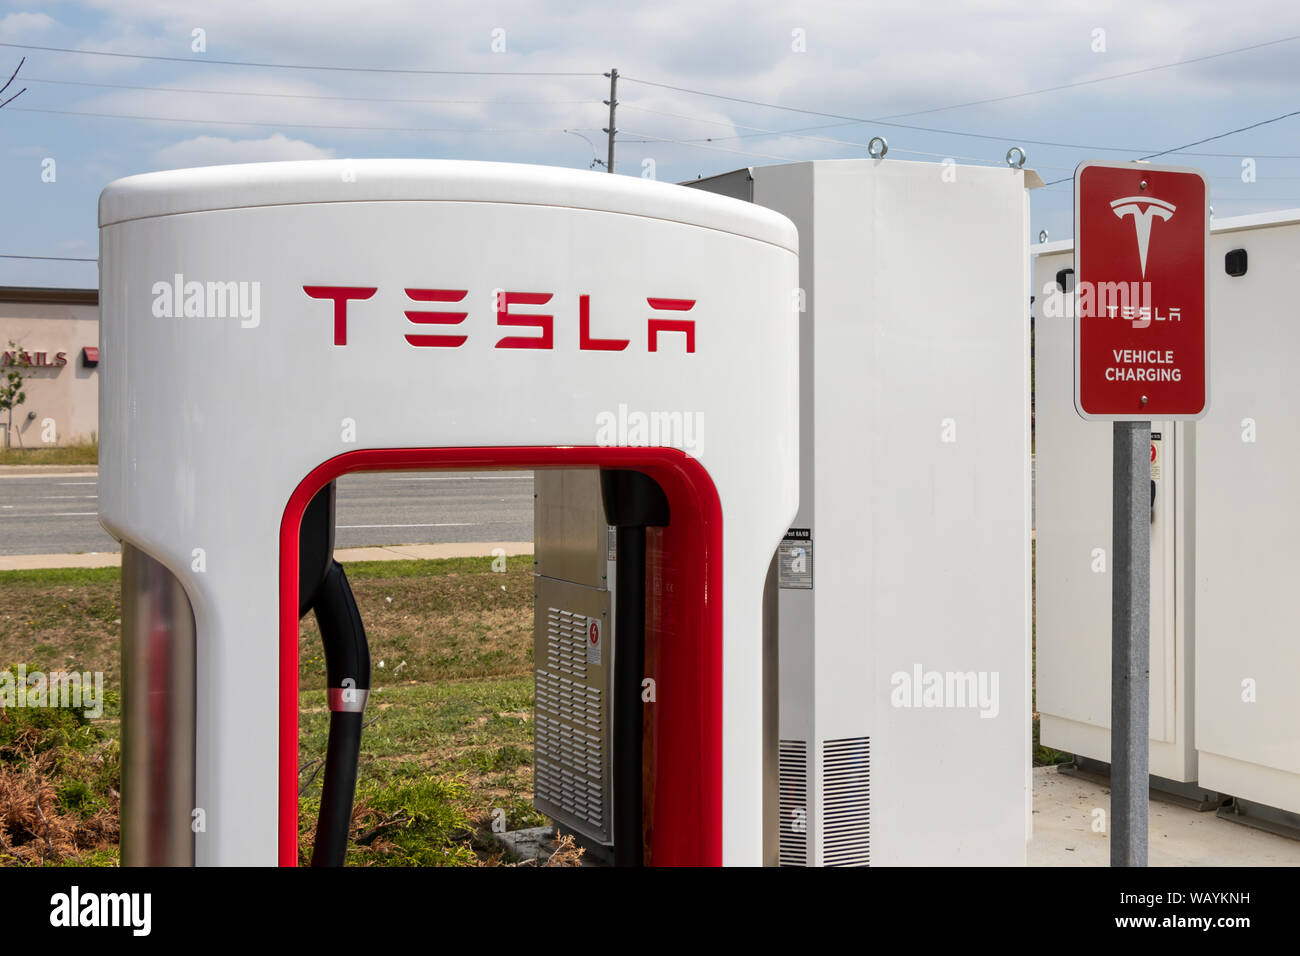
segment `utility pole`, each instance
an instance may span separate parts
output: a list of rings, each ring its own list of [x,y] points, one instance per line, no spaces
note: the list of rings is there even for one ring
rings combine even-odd
[[[618,72],[617,68],[612,68],[607,75],[610,80],[610,91],[609,100],[603,101],[609,108],[608,127],[602,130],[608,135],[607,172],[614,173],[615,155],[615,136],[616,132],[615,117],[617,102],[616,95]]]

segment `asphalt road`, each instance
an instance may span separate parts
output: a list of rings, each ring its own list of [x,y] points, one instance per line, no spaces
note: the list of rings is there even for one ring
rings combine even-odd
[[[471,473],[389,472],[348,475],[340,479],[336,524],[336,547],[351,547],[451,542],[531,541],[533,536],[533,480],[531,472],[477,472]],[[119,551],[118,543],[100,527],[97,515],[97,480],[93,469],[81,473],[16,476],[0,475],[0,555]]]

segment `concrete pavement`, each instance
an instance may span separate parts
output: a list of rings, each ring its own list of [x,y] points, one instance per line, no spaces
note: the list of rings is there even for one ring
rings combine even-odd
[[[338,483],[336,544],[343,548],[434,543],[529,540],[533,532],[533,485],[531,472],[425,472],[361,473],[343,476]],[[84,466],[0,466],[0,555],[116,552],[119,544],[99,525],[97,470]]]
[[[0,477],[11,477],[78,474],[96,475],[97,469],[95,465],[0,465]]]
[[[1149,866],[1300,866],[1300,842],[1219,818],[1211,811],[1199,812],[1154,799],[1149,803]],[[1033,770],[1033,836],[1027,853],[1030,866],[1109,866],[1110,841],[1106,829],[1096,830],[1093,822],[1108,820],[1110,804],[1109,788],[1080,777],[1062,774],[1054,767],[1040,767]]]

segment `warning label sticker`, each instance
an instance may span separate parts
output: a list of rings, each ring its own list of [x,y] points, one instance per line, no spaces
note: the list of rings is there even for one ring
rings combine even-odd
[[[778,549],[778,580],[780,588],[812,589],[813,585],[813,546],[810,529],[790,528]]]
[[[587,664],[602,665],[602,624],[600,618],[590,617],[587,620]]]
[[[1150,452],[1151,468],[1151,480],[1160,480],[1162,469],[1162,434],[1158,432],[1151,432],[1151,448]]]

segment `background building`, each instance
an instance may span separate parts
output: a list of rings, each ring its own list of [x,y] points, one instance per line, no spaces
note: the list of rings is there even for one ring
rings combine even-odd
[[[15,409],[8,443],[13,447],[45,447],[77,443],[94,439],[98,426],[98,290],[25,287],[0,287],[0,376],[25,356],[32,365],[22,370],[26,401]],[[7,417],[0,413],[0,433]]]

